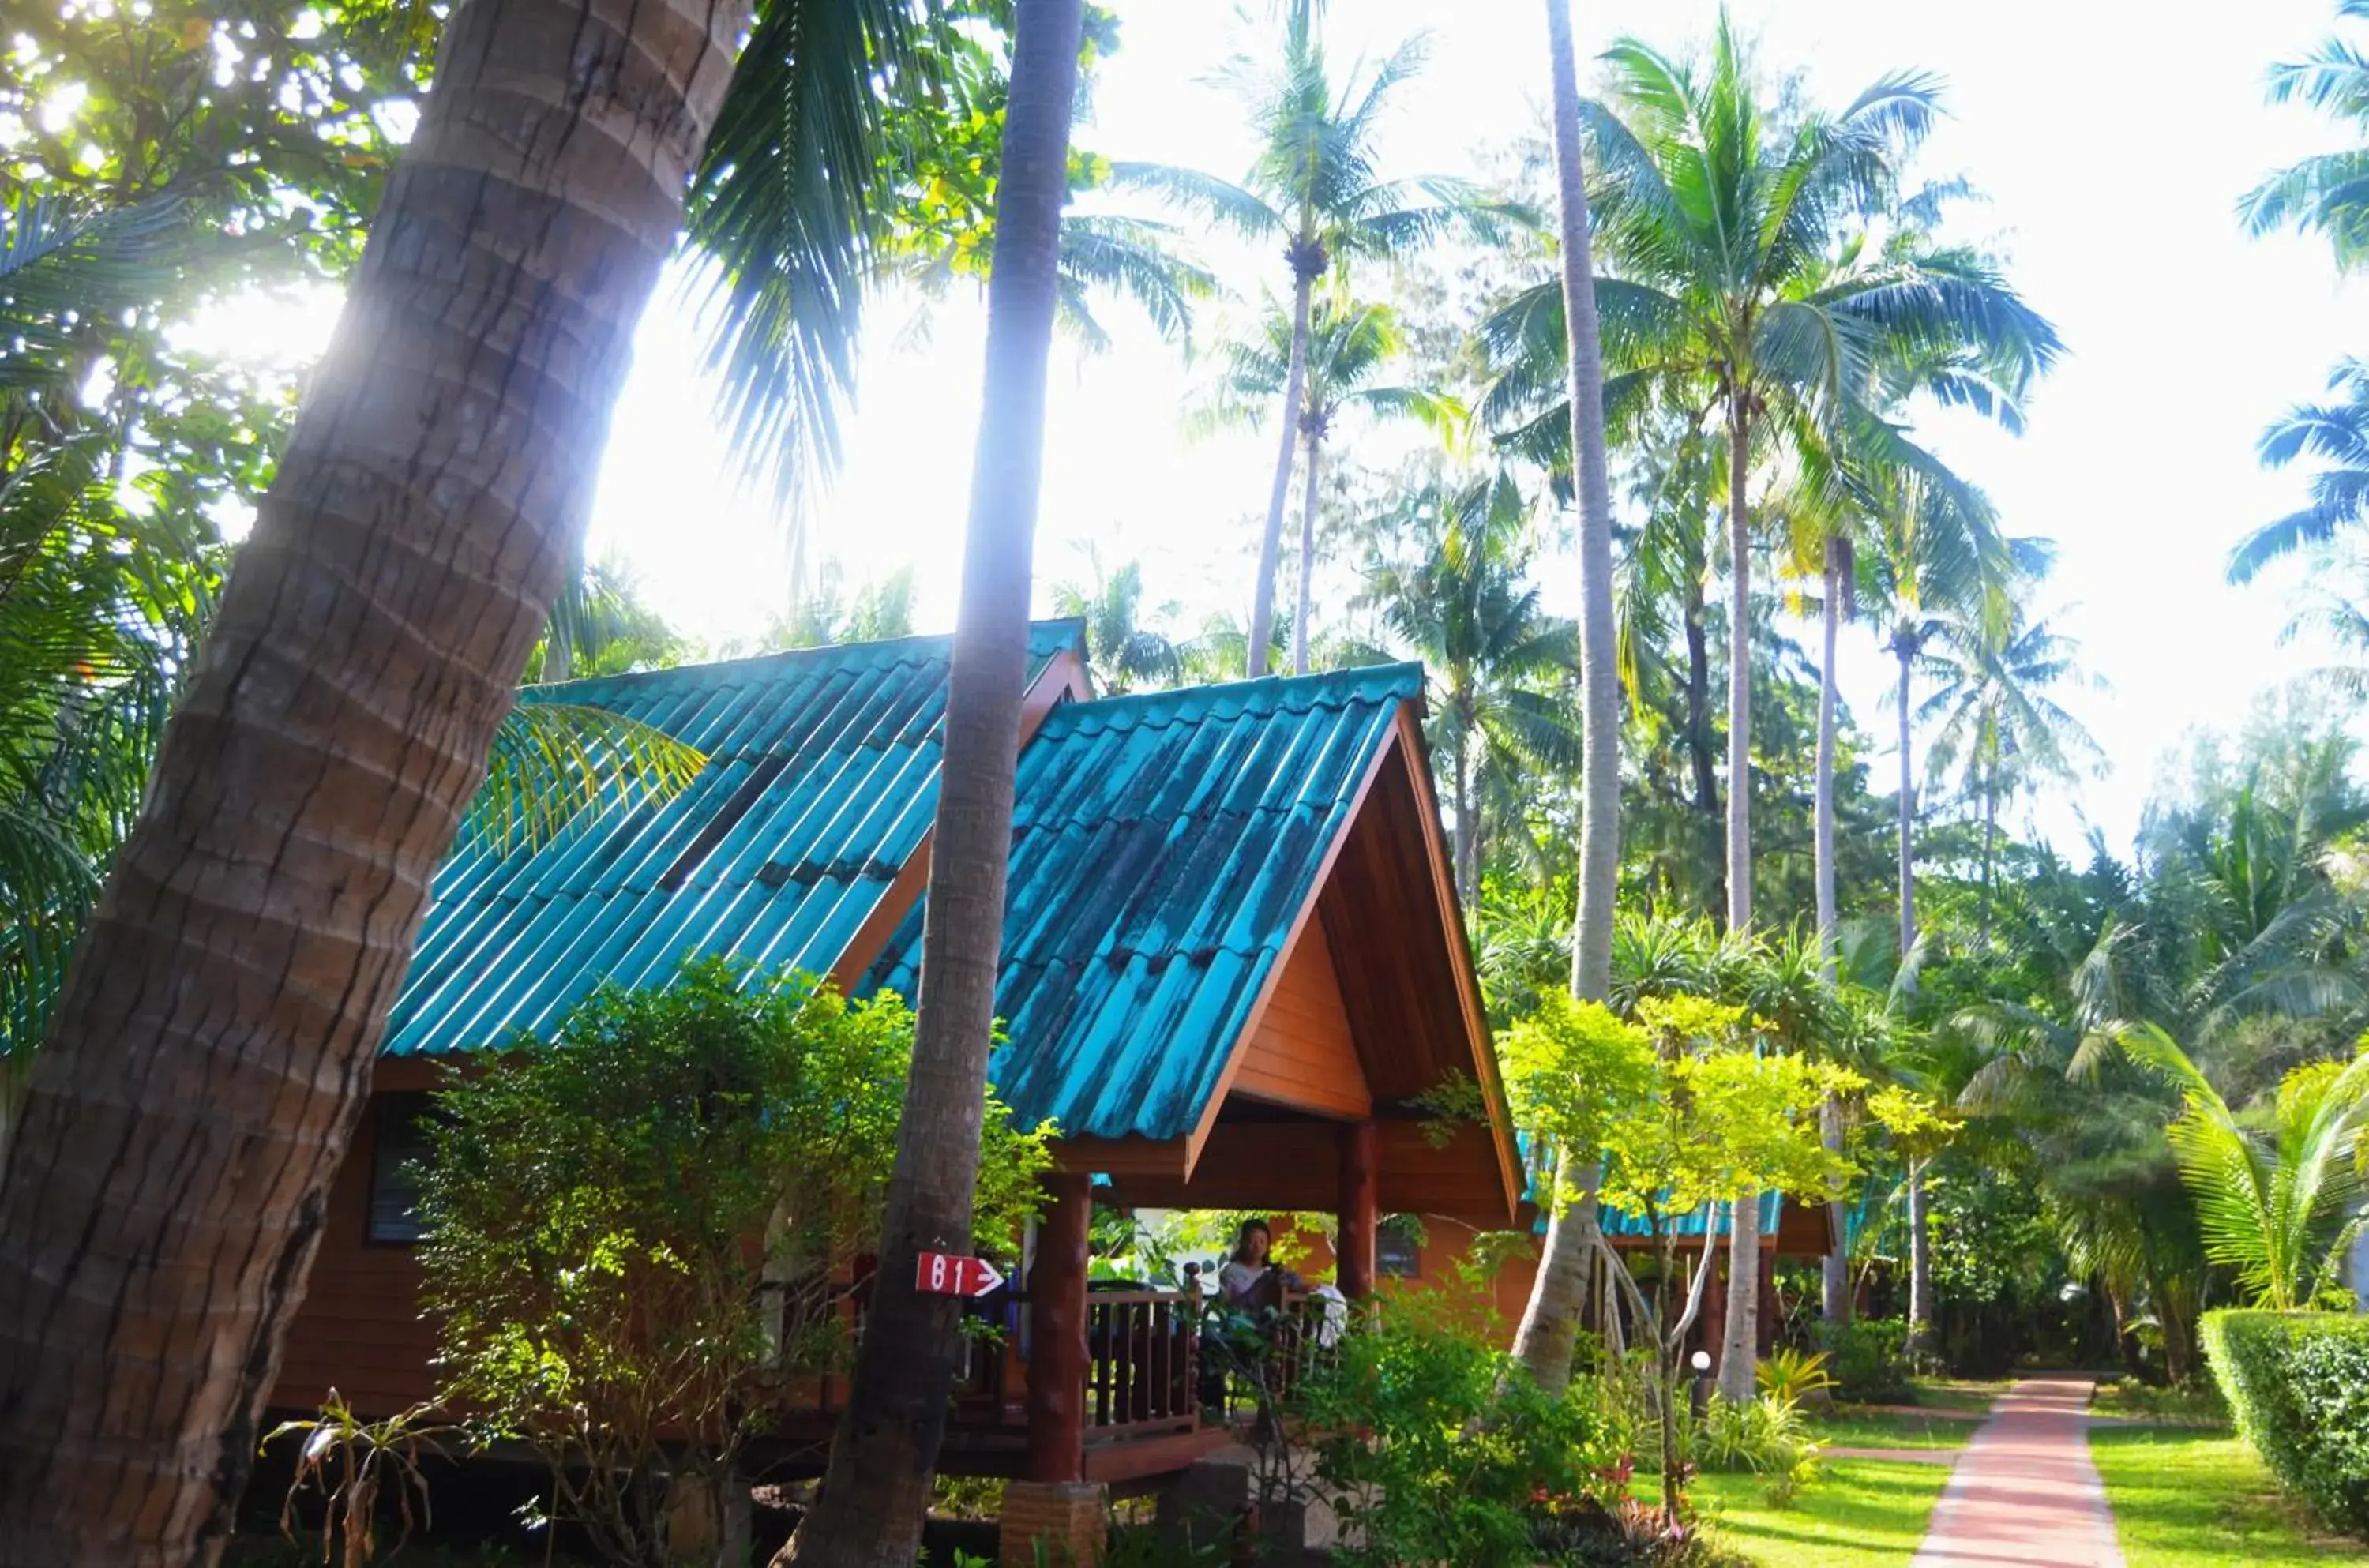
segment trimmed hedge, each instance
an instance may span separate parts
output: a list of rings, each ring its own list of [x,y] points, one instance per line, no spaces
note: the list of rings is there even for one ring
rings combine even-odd
[[[2335,1312],[2221,1310],[2204,1316],[2202,1335],[2208,1358],[2241,1431],[2285,1488],[2306,1500],[2334,1527],[2369,1538],[2369,1317]]]

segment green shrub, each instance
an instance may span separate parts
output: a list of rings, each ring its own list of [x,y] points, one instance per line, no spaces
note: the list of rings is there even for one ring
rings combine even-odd
[[[1840,1398],[1861,1402],[1903,1401],[1912,1396],[1905,1319],[1856,1320],[1839,1325],[1819,1324],[1820,1345],[1831,1359],[1827,1369]]]
[[[2202,1333],[2208,1359],[2239,1428],[2280,1482],[2337,1528],[2369,1537],[2369,1319],[2349,1314],[2307,1311],[2225,1310],[2205,1315]]]
[[[876,1247],[912,1048],[912,1015],[894,996],[848,1004],[818,979],[703,960],[685,965],[668,986],[637,990],[603,987],[568,1013],[547,1040],[522,1037],[440,1093],[420,1181],[422,1300],[439,1318],[443,1395],[485,1436],[520,1441],[548,1460],[557,1513],[581,1526],[602,1559],[641,1565],[668,1560],[669,1497],[698,1484],[724,1508],[739,1452],[801,1379],[841,1364],[852,1259]],[[1036,1203],[1047,1129],[1021,1129],[989,1098],[976,1214],[979,1244],[1005,1249]]]
[[[1763,1479],[1771,1507],[1788,1507],[1802,1485],[1814,1478],[1819,1448],[1794,1402],[1779,1394],[1763,1394],[1750,1401],[1734,1402],[1714,1396],[1695,1441],[1695,1458],[1702,1469],[1713,1471],[1748,1471]]]
[[[1334,1560],[1349,1568],[1436,1562],[1476,1568],[1534,1568],[1568,1518],[1604,1516],[1604,1500],[1623,1489],[1627,1471],[1612,1436],[1616,1425],[1585,1379],[1561,1398],[1544,1393],[1506,1356],[1452,1328],[1426,1325],[1396,1313],[1379,1322],[1369,1320],[1344,1337],[1331,1364],[1311,1379],[1304,1397],[1309,1428],[1317,1433],[1315,1479],[1344,1526]]]

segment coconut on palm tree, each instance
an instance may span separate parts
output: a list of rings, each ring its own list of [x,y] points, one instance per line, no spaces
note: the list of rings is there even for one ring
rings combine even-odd
[[[1203,172],[1139,163],[1116,165],[1116,182],[1146,189],[1253,243],[1280,243],[1291,280],[1290,329],[1281,386],[1279,437],[1248,632],[1246,672],[1255,678],[1267,670],[1284,519],[1297,448],[1302,438],[1314,301],[1318,281],[1360,259],[1402,255],[1459,227],[1485,220],[1484,206],[1465,185],[1442,178],[1386,178],[1378,168],[1378,139],[1394,92],[1420,69],[1425,55],[1421,40],[1410,40],[1370,70],[1355,70],[1336,82],[1322,47],[1313,6],[1294,6],[1287,17],[1280,56],[1272,65],[1238,60],[1229,79],[1247,108],[1260,143],[1248,175],[1239,185]]]

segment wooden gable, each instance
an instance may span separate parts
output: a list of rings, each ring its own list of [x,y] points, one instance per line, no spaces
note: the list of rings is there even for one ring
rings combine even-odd
[[[1374,1108],[1323,927],[1311,921],[1301,927],[1234,1072],[1230,1092],[1252,1101],[1349,1119],[1365,1119]]]

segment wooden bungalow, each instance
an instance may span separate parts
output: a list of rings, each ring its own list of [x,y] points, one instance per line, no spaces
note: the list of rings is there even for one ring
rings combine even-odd
[[[1490,1229],[1513,1222],[1521,1176],[1444,849],[1419,727],[1422,672],[1403,665],[1096,700],[1086,684],[1081,628],[1067,622],[1037,627],[1023,735],[998,1012],[1008,1032],[990,1073],[1018,1116],[1059,1126],[1047,1210],[1031,1238],[1014,1353],[966,1392],[945,1459],[949,1471],[1015,1475],[1054,1490],[1180,1471],[1228,1436],[1205,1429],[1190,1378],[1146,1379],[1108,1354],[1150,1322],[1186,1322],[1196,1302],[1155,1292],[1088,1294],[1087,1229],[1092,1203],[1330,1211],[1339,1216],[1338,1284],[1354,1298],[1374,1288],[1379,1216],[1403,1209]],[[915,989],[950,642],[917,637],[593,681],[525,695],[594,704],[653,723],[708,754],[701,775],[672,802],[612,811],[532,853],[463,850],[444,869],[375,1073],[372,1104],[346,1161],[273,1402],[310,1408],[333,1384],[367,1414],[429,1396],[434,1329],[418,1315],[413,1225],[397,1175],[439,1062],[553,1024],[601,980],[653,983],[693,954],[827,972],[850,992]],[[1441,1145],[1425,1137],[1419,1097],[1458,1078],[1478,1082],[1488,1116]]]

